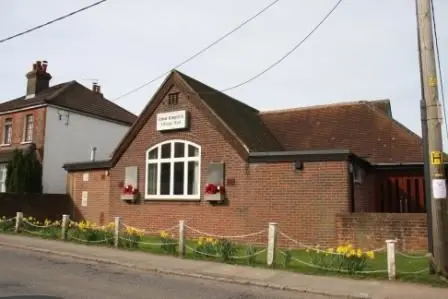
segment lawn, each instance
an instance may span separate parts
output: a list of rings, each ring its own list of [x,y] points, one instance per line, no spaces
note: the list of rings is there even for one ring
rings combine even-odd
[[[275,259],[275,268],[283,270],[315,275],[328,275],[348,277],[359,279],[387,279],[387,257],[385,252],[375,252],[374,259],[366,259],[365,266],[360,272],[350,274],[321,268],[321,264],[316,263],[311,250],[289,248],[289,250],[278,248]],[[267,256],[265,248],[258,246],[241,245],[233,242],[222,243],[210,238],[200,238],[200,240],[187,240],[185,258],[228,263],[258,267],[267,267]],[[169,237],[167,231],[162,238],[160,234],[146,235],[137,229],[128,227],[122,234],[119,243],[119,248],[127,250],[137,250],[154,254],[163,254],[178,255],[177,237],[173,235]],[[421,254],[417,255],[407,254],[403,255],[397,254],[396,258],[397,280],[411,282],[428,284],[441,287],[448,287],[448,282],[428,273],[428,259]],[[67,237],[69,241],[73,242],[103,246],[113,246],[114,242],[113,235],[113,229],[107,228],[101,230],[76,224],[68,229]],[[61,228],[59,223],[51,223],[30,225],[22,226],[21,234],[50,239],[61,239]],[[13,223],[0,221],[0,232],[7,233],[12,233],[14,229]],[[289,258],[285,259],[285,252],[290,252]],[[322,257],[329,255],[321,252]],[[336,267],[326,265],[331,268]]]

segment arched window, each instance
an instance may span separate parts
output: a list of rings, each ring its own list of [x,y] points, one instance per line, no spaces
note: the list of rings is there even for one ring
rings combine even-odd
[[[171,140],[160,143],[149,149],[146,153],[146,178],[145,199],[200,199],[200,164],[201,150],[199,145],[183,140]]]

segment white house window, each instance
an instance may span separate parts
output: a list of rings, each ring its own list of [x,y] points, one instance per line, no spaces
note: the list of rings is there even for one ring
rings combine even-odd
[[[0,193],[2,193],[6,192],[6,180],[7,168],[7,164],[3,163],[1,164],[0,165]]]
[[[3,144],[11,144],[12,134],[12,118],[6,118],[4,123],[3,138]]]
[[[169,140],[171,141],[162,142],[151,148],[146,153],[146,182],[145,199],[200,199],[200,163],[201,151],[200,146],[190,142],[182,140]]]
[[[32,114],[29,114],[25,116],[25,122],[23,140],[25,142],[31,142],[33,137],[34,118]]]

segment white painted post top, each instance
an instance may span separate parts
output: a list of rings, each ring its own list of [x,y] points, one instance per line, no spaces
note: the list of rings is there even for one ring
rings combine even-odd
[[[386,240],[386,243],[389,243],[387,244],[392,243],[397,243],[397,239],[393,239],[395,240]]]

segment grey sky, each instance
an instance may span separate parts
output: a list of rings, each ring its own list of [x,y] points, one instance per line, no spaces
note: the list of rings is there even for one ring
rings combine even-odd
[[[111,100],[168,70],[240,23],[273,0],[230,0],[222,1],[190,0],[109,0],[105,4],[22,37],[0,44],[0,53],[3,61],[0,70],[1,85],[0,102],[25,94],[25,74],[35,59],[49,60],[49,70],[53,76],[52,84],[76,79],[90,88],[89,78],[98,78],[104,95]],[[345,0],[332,17],[297,51],[281,64],[254,82],[229,92],[230,95],[260,110],[277,109],[349,101],[390,98],[394,117],[415,132],[420,134],[419,105],[420,93],[414,0]],[[218,89],[223,89],[241,82],[254,75],[279,58],[312,29],[334,4],[337,0],[282,0],[274,7],[242,29],[196,59],[183,66],[180,70]],[[91,0],[61,1],[57,0],[0,0],[0,39],[96,1]],[[435,5],[443,72],[448,79],[448,4],[447,0],[434,0]],[[135,93],[116,102],[138,115],[162,81],[160,80]]]

